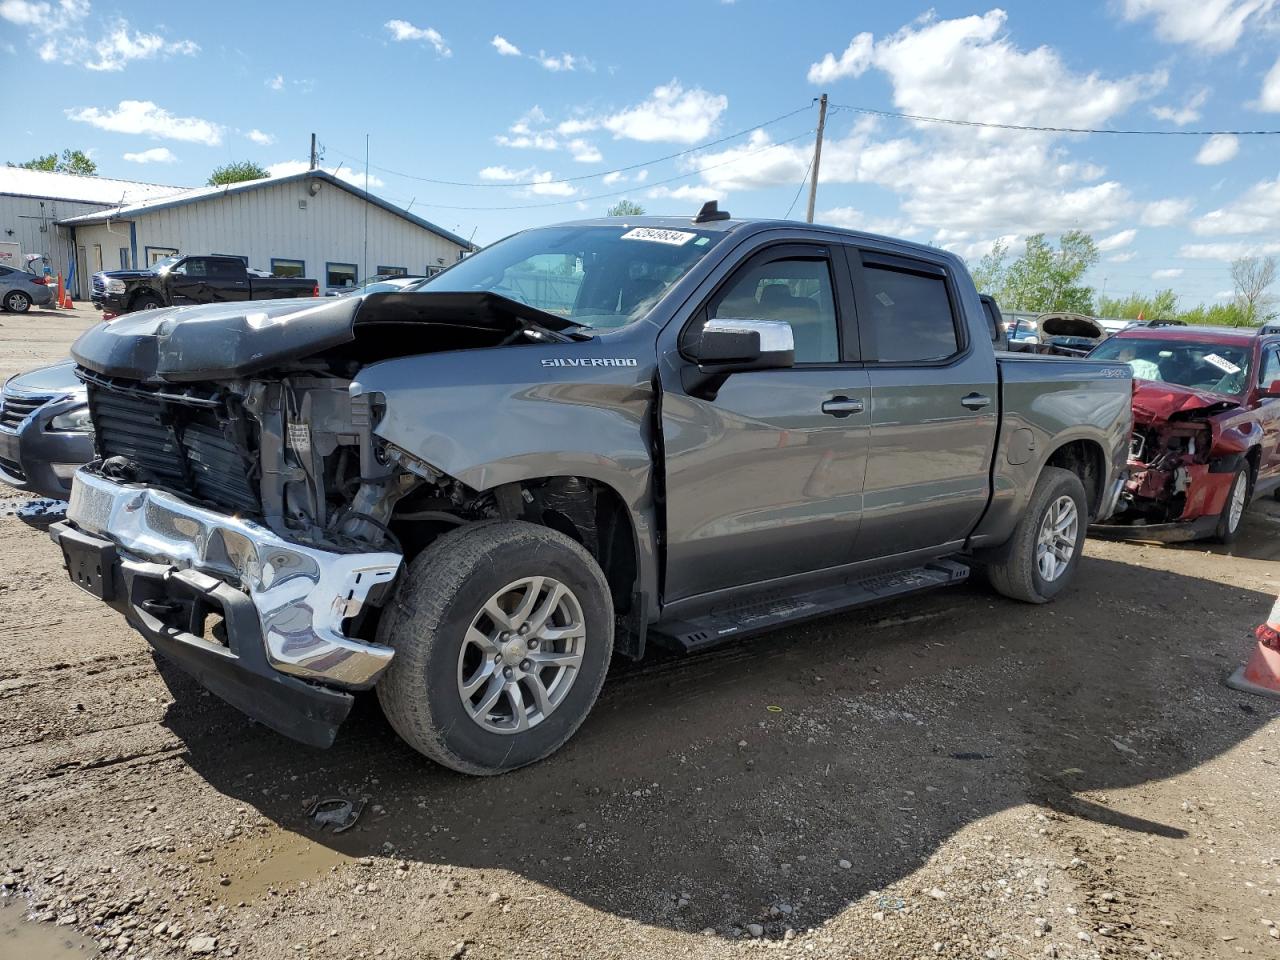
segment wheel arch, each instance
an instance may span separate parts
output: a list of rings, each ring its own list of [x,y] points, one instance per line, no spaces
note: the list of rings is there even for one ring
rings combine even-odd
[[[1089,515],[1094,518],[1105,495],[1105,487],[1107,475],[1106,456],[1101,444],[1094,439],[1081,437],[1065,441],[1052,451],[1041,466],[1041,474],[1045,467],[1057,467],[1075,473],[1080,479],[1086,494]]]

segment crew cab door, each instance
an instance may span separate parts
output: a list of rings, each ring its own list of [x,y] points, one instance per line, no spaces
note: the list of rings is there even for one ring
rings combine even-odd
[[[188,257],[170,269],[167,275],[167,285],[170,298],[173,305],[218,302],[229,300],[244,300],[249,298],[249,283],[244,266],[238,259],[221,257]]]
[[[863,494],[863,518],[855,550],[855,559],[873,559],[951,543],[965,539],[986,509],[990,491],[990,465],[998,432],[999,406],[997,364],[982,315],[969,320],[948,261],[851,245],[846,248],[857,310],[860,345],[871,390],[868,462]],[[971,310],[981,309],[974,296]]]
[[[767,247],[710,279],[691,317],[674,337],[664,330],[661,413],[666,516],[664,601],[671,602],[847,563],[858,530],[867,447],[868,378],[857,362],[848,276],[836,248],[826,245],[788,243]],[[795,344],[794,368],[732,373],[713,392],[697,387],[696,370],[679,352],[679,341],[711,318],[784,320],[792,325]]]
[[[1263,488],[1274,486],[1280,478],[1280,398],[1270,398],[1262,396],[1272,383],[1280,380],[1280,342],[1261,345],[1256,389],[1258,394],[1257,403],[1259,421],[1263,431],[1262,445],[1256,486]]]

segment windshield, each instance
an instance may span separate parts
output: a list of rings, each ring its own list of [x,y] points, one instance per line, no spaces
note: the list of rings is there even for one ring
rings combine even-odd
[[[513,236],[475,254],[431,280],[421,289],[431,292],[492,292],[595,329],[614,329],[643,318],[669,288],[726,235],[721,232],[618,226],[569,226],[534,229]]]
[[[1156,380],[1192,388],[1230,395],[1239,395],[1247,390],[1252,346],[1247,344],[1235,345],[1161,338],[1115,337],[1101,344],[1090,354],[1090,358],[1126,362],[1131,366],[1135,379]]]
[[[421,278],[394,278],[384,280],[367,282],[359,287],[353,289],[348,295],[363,295],[386,292],[411,292],[420,284],[424,282]]]
[[[165,272],[178,262],[181,257],[175,256],[171,256],[158,259],[152,264],[152,269],[157,272]]]

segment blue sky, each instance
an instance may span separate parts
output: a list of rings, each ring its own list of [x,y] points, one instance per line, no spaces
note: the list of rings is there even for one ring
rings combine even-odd
[[[836,105],[1020,125],[1186,130],[1280,129],[1280,0],[1117,0],[1095,4],[904,3],[651,0],[638,9],[603,3],[336,4],[223,2],[215,18],[202,5],[101,0],[0,0],[0,66],[8,80],[5,157],[14,161],[70,146],[90,151],[104,176],[198,186],[218,163],[249,158],[274,171],[304,165],[312,130],[324,146],[323,165],[360,182],[369,135],[372,191],[483,243],[525,226],[599,214],[622,195],[657,213],[690,213],[712,196],[737,215],[803,217],[804,195],[794,202],[812,154],[813,98],[825,91]],[[817,219],[936,243],[975,259],[997,239],[1084,228],[1105,247],[1092,281],[1112,294],[1174,287],[1188,306],[1230,291],[1229,260],[1244,253],[1280,253],[1280,137],[1137,137],[1032,133],[918,123],[833,108],[828,120]],[[706,149],[687,151],[788,114],[784,119]],[[603,174],[684,151],[685,155],[607,176]]]

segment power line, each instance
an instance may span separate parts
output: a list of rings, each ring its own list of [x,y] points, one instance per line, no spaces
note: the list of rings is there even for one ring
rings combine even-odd
[[[375,165],[371,169],[401,177],[437,185],[461,187],[506,188],[579,182],[627,172],[686,156],[727,142],[780,122],[812,109],[812,103],[726,136],[674,153],[610,170],[551,180],[535,181],[455,181],[425,177]],[[358,161],[358,157],[334,148],[334,152]]]
[[[953,119],[909,114],[853,105],[831,104],[833,109],[889,118],[961,126],[1035,132],[1148,136],[1183,136],[1196,137],[1219,136],[1280,136],[1280,130],[1168,130],[1089,128],[1023,125]]]
[[[808,180],[814,157],[812,154],[810,160],[802,177],[795,194],[783,218],[785,220],[790,219],[790,215],[796,204]]]
[[[477,211],[503,211],[544,208],[623,196],[633,192],[636,185],[632,187],[613,192],[571,197],[562,200],[540,203],[494,206],[467,206],[436,204],[423,201],[422,205],[432,208],[446,210]],[[768,145],[758,150],[751,151],[721,162],[700,167],[668,178],[642,185],[647,189],[695,176],[706,171],[733,164],[745,159],[811,136],[815,130],[810,129],[793,136]],[[543,181],[540,185],[555,181]]]

